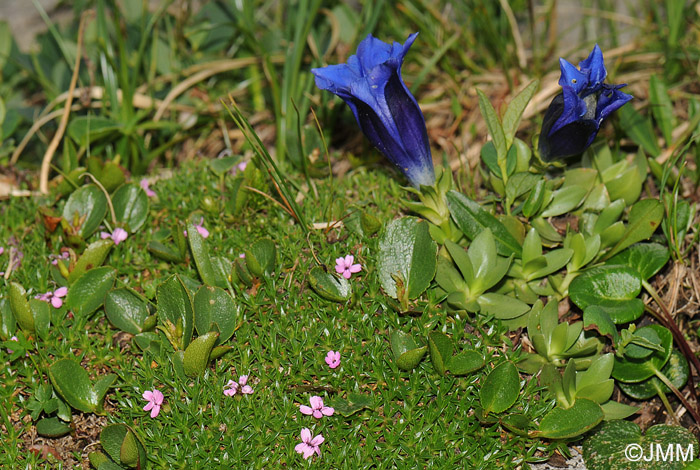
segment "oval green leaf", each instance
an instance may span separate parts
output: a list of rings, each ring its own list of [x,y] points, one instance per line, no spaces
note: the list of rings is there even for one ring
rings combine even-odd
[[[565,409],[558,406],[552,409],[541,421],[538,430],[531,434],[535,436],[551,439],[567,439],[579,436],[590,430],[602,421],[604,416],[600,405],[589,399],[579,398],[572,407]]]
[[[76,229],[76,233],[83,238],[87,238],[97,229],[107,213],[107,199],[103,192],[95,184],[90,184],[81,187],[72,193],[69,197],[63,209],[63,218],[72,226]]]
[[[148,197],[142,188],[133,184],[127,184],[120,186],[112,197],[112,202],[117,221],[125,225],[130,234],[136,232],[145,222],[148,216],[149,204]]]
[[[311,269],[309,276],[309,283],[315,292],[325,299],[337,302],[344,302],[349,299],[352,292],[352,288],[350,282],[345,278],[336,276],[317,266]]]
[[[670,252],[666,246],[656,243],[638,243],[631,246],[608,260],[605,264],[615,264],[628,266],[636,271],[640,275],[643,280],[647,280],[660,271],[670,258]]]
[[[669,359],[672,351],[672,335],[669,330],[659,325],[652,324],[638,329],[636,333],[638,333],[645,329],[654,329],[661,340],[661,345],[664,351],[656,351],[646,359],[638,360],[631,359],[626,357],[622,358],[616,357],[612,375],[618,381],[631,383],[643,381],[653,376],[656,371],[661,371]]]
[[[485,414],[503,412],[512,406],[515,402],[519,394],[520,388],[520,377],[516,367],[512,362],[508,361],[495,367],[487,376],[480,391],[480,400]]]
[[[9,292],[10,308],[17,323],[23,331],[32,332],[35,330],[34,318],[32,310],[29,303],[26,298],[26,292],[22,286],[15,282],[10,282]]]
[[[623,392],[634,399],[639,401],[649,399],[657,395],[659,390],[666,394],[672,391],[658,378],[654,376],[647,380],[637,383],[626,383],[620,382],[618,385]],[[681,389],[687,382],[689,375],[689,366],[687,361],[683,355],[678,351],[674,349],[668,361],[660,372],[668,378],[677,389]]]
[[[446,366],[451,358],[453,350],[453,345],[451,339],[445,334],[438,332],[431,332],[428,336],[428,344],[432,363],[439,375],[444,375],[446,371]]]
[[[127,332],[135,335],[142,332],[144,322],[149,315],[146,305],[139,297],[128,289],[124,288],[120,288],[109,292],[106,297],[105,302],[105,312],[108,319],[115,327]]]
[[[86,370],[73,360],[67,358],[56,361],[49,368],[49,376],[55,391],[72,407],[80,411],[88,413],[95,412],[98,406],[97,398]]]
[[[184,353],[183,364],[185,374],[189,377],[200,375],[205,371],[210,359],[210,354],[219,336],[219,332],[209,332],[198,337],[189,344]]]
[[[237,316],[239,309],[231,296],[225,291],[217,287],[209,286],[202,286],[195,295],[194,300],[194,323],[198,334],[203,335],[211,331],[219,331],[218,345],[223,343],[233,336],[236,328]]]
[[[447,368],[451,374],[458,376],[470,374],[482,368],[485,363],[483,355],[475,350],[466,350],[452,357],[447,364]]]
[[[157,302],[157,313],[161,323],[165,325],[171,324],[176,326],[179,324],[182,329],[181,343],[183,348],[187,347],[191,340],[194,327],[194,315],[193,311],[192,300],[188,291],[183,282],[178,275],[173,275],[158,286],[156,294]]]
[[[69,285],[74,282],[87,271],[102,265],[106,258],[114,243],[111,239],[103,239],[92,243],[87,247],[76,263],[73,269],[69,274],[67,280]]]
[[[90,270],[80,276],[69,289],[66,298],[66,304],[69,310],[72,310],[76,317],[87,317],[101,307],[104,303],[106,295],[113,287],[116,277],[116,270],[107,266]]]
[[[586,270],[573,280],[569,288],[569,294],[572,301],[583,310],[592,305],[598,306],[609,315],[611,320],[617,324],[625,323],[636,320],[642,315],[644,308],[643,302],[637,298],[641,290],[641,278],[635,270],[626,266],[614,265],[606,265]]]
[[[413,299],[419,296],[429,285],[436,273],[437,259],[437,246],[430,236],[427,222],[414,217],[403,217],[388,224],[379,241],[379,249],[378,266],[380,281],[384,290],[389,296],[401,300]]]

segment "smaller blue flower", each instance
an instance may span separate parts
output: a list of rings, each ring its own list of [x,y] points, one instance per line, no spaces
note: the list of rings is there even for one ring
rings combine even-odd
[[[416,100],[404,83],[401,76],[401,67],[405,56],[418,34],[409,35],[405,44],[397,43],[387,44],[369,35],[359,44],[356,55],[349,56],[347,64],[330,65],[323,68],[312,69],[317,87],[331,92],[343,99],[351,109],[361,130],[371,143],[405,174],[411,185],[417,188],[421,185],[432,185],[435,181],[433,165],[424,117]]]
[[[561,76],[559,82],[563,91],[553,99],[545,115],[539,141],[539,150],[542,160],[547,161],[581,154],[592,143],[605,119],[630,100],[632,96],[620,91],[627,84],[611,85],[604,83],[607,73],[600,48],[596,45],[586,60],[580,62],[578,68],[564,59],[560,59]]]

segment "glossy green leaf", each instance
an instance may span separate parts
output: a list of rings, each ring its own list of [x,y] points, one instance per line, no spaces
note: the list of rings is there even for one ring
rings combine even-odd
[[[352,287],[349,281],[343,277],[336,276],[330,273],[321,267],[316,266],[309,273],[309,282],[314,291],[327,300],[338,302],[344,302],[348,300],[352,293]]]
[[[664,215],[664,209],[662,203],[655,199],[644,199],[634,204],[631,209],[629,214],[628,221],[624,234],[611,251],[607,254],[605,258],[609,258],[635,243],[648,239],[657,229]]]
[[[669,387],[662,382],[658,377],[654,376],[646,380],[638,383],[626,383],[620,382],[618,385],[623,392],[637,401],[647,400],[657,395],[659,390],[666,394],[671,393]],[[689,376],[689,365],[683,354],[674,348],[669,359],[660,372],[679,390],[687,383]]]
[[[583,455],[587,470],[682,470],[686,464],[682,458],[668,459],[662,462],[649,452],[651,448],[666,452],[670,445],[674,449],[674,457],[678,456],[677,449],[687,452],[689,446],[693,447],[692,453],[696,452],[698,444],[697,440],[691,432],[683,427],[660,424],[648,428],[644,436],[638,425],[632,422],[623,420],[613,420],[607,422],[594,434],[583,442]],[[691,460],[689,454],[686,459]]]
[[[661,341],[662,351],[654,351],[653,354],[643,359],[620,358],[616,357],[612,375],[618,381],[630,383],[634,383],[643,381],[653,376],[656,371],[661,371],[671,356],[673,339],[670,331],[660,325],[652,324],[638,329],[635,333],[641,335],[640,331],[646,329],[654,329]]]
[[[110,323],[121,330],[135,335],[142,332],[145,320],[149,317],[149,313],[145,303],[134,293],[126,288],[120,288],[109,292],[105,299],[105,312]]]
[[[16,321],[11,309],[9,299],[5,298],[0,298],[0,337],[8,338],[14,335],[15,330],[16,326]]]
[[[523,204],[522,212],[524,216],[529,218],[536,214],[542,207],[544,201],[545,191],[545,181],[542,177],[535,185]]]
[[[498,253],[505,256],[514,255],[520,258],[522,249],[520,245],[514,237],[498,219],[491,214],[487,212],[476,202],[470,199],[464,195],[451,189],[446,196],[450,213],[457,226],[465,235],[468,239],[473,240],[485,229],[489,228],[493,235],[496,245]]]
[[[70,195],[63,209],[63,218],[72,226],[76,229],[76,233],[85,239],[97,230],[107,212],[107,200],[105,195],[95,184],[89,184],[79,188]]]
[[[213,331],[219,331],[218,344],[224,343],[233,336],[236,328],[239,307],[228,293],[222,289],[211,286],[202,286],[195,295],[194,300],[194,322],[198,334],[203,335],[208,332]]]
[[[635,271],[627,266],[611,265],[606,265],[587,270],[573,280],[569,288],[569,294],[572,301],[580,308],[585,311],[589,306],[598,306],[606,312],[614,323],[619,324],[633,321],[642,315],[644,308],[643,302],[637,298],[641,290],[641,279]]]
[[[36,424],[36,428],[37,434],[44,437],[55,438],[63,436],[71,432],[71,427],[66,423],[60,420],[57,417],[41,418]]]
[[[97,398],[87,372],[78,363],[71,359],[62,359],[53,363],[49,368],[49,376],[55,391],[72,407],[80,411],[88,413],[95,412],[98,408]]]
[[[445,374],[447,365],[452,356],[453,350],[452,340],[445,334],[438,332],[431,332],[428,336],[428,344],[432,363],[436,371],[441,375]]]
[[[491,137],[494,143],[499,159],[505,159],[508,148],[505,133],[499,117],[486,95],[481,90],[477,89],[480,111],[486,123]]]
[[[570,212],[582,203],[588,191],[585,187],[575,185],[563,187],[553,192],[552,199],[550,203],[541,214],[542,217],[549,217],[558,216]]]
[[[502,128],[505,136],[507,146],[511,145],[519,126],[522,115],[533,96],[539,85],[539,80],[534,80],[529,84],[511,100],[503,116]],[[482,114],[485,112],[482,109]]]
[[[184,261],[184,258],[177,250],[170,246],[164,244],[157,241],[150,241],[147,246],[148,251],[157,257],[163,260],[170,262],[180,262]]]
[[[482,368],[485,364],[483,355],[477,351],[473,350],[466,350],[452,357],[447,364],[447,368],[451,374],[457,376],[470,374]]]
[[[42,340],[46,340],[48,338],[50,327],[50,319],[52,306],[47,302],[36,299],[30,299],[29,302],[34,320],[34,325],[36,333]]]
[[[512,362],[508,361],[497,366],[488,374],[480,390],[480,401],[485,414],[503,412],[512,406],[515,402],[519,394],[520,388],[520,377],[516,368]]]
[[[269,274],[275,271],[276,257],[276,248],[274,242],[269,239],[262,239],[255,242],[249,249],[245,251],[246,256],[245,260],[248,268],[251,273],[256,276],[261,277],[266,274]]]
[[[411,336],[399,330],[395,330],[391,335],[390,339],[391,347],[397,366],[403,370],[411,370],[415,368],[422,359],[429,348],[427,346],[419,347]]]
[[[107,266],[92,269],[86,272],[72,284],[68,291],[65,301],[68,309],[72,311],[79,318],[83,318],[87,317],[98,309],[103,306],[107,294],[113,287],[117,273],[115,269]]]
[[[73,283],[87,271],[100,266],[103,264],[111,249],[114,243],[111,239],[101,239],[90,244],[78,259],[74,267],[70,272],[67,279],[69,285]]]
[[[147,457],[144,445],[138,437],[133,429],[126,425],[120,423],[118,424],[110,424],[104,427],[100,434],[100,443],[102,447],[113,460],[119,464],[124,466],[146,468]],[[98,469],[102,469],[102,464]]]
[[[381,285],[388,296],[401,300],[415,299],[429,286],[436,273],[437,257],[437,246],[430,236],[427,222],[413,217],[404,217],[390,222],[380,237],[379,244],[378,268]]]
[[[157,302],[157,311],[159,319],[162,324],[180,325],[182,329],[182,336],[180,340],[183,348],[186,348],[192,337],[194,326],[194,316],[192,302],[189,292],[178,275],[173,275],[158,286],[156,294]]]
[[[220,176],[231,170],[242,158],[239,154],[235,156],[230,156],[213,159],[209,161],[209,167],[216,175]]]
[[[480,312],[484,315],[491,315],[499,319],[510,319],[518,317],[525,314],[530,310],[530,306],[526,303],[512,296],[494,293],[487,293],[478,297],[477,301],[480,307]]]
[[[120,186],[112,197],[112,201],[117,221],[125,225],[130,234],[138,231],[143,225],[147,219],[149,208],[149,203],[147,195],[142,188],[133,184],[127,184]]]
[[[193,223],[189,222],[187,225],[187,238],[199,274],[204,284],[211,285],[223,288],[227,288],[226,280],[221,278],[214,269],[206,240],[202,237],[196,229]]]
[[[194,339],[185,350],[183,362],[184,370],[185,374],[189,377],[197,376],[203,374],[206,369],[210,359],[210,355],[219,337],[219,332],[211,331]]]
[[[35,330],[34,318],[32,310],[28,301],[26,298],[26,292],[22,286],[15,282],[11,282],[9,289],[9,302],[12,313],[17,323],[23,331],[32,332]]]
[[[583,318],[584,328],[587,330],[593,329],[597,330],[600,335],[609,336],[612,340],[614,345],[618,343],[619,336],[617,328],[605,309],[597,305],[591,305],[584,309]]]
[[[540,437],[550,439],[567,439],[579,436],[594,428],[599,423],[603,420],[603,412],[599,404],[587,399],[583,398],[576,400],[573,406],[567,409],[558,406],[554,408],[542,418],[538,430],[531,434]]]
[[[640,275],[643,280],[648,280],[663,268],[670,258],[670,253],[667,246],[656,243],[636,243],[608,260],[605,264],[615,264],[628,266],[635,270]]]

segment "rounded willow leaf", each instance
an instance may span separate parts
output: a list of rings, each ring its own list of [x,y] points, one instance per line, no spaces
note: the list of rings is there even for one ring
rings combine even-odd
[[[246,256],[245,261],[250,272],[259,277],[273,272],[275,267],[276,259],[276,247],[273,241],[269,239],[260,239],[253,244],[249,249],[245,251]]]
[[[669,330],[659,325],[652,324],[638,329],[637,333],[644,329],[654,329],[660,338],[663,351],[655,351],[652,355],[645,359],[641,360],[636,360],[628,358],[622,358],[616,357],[612,377],[619,381],[631,383],[643,381],[653,376],[655,372],[661,370],[669,359],[672,351],[672,335]]]
[[[618,265],[606,265],[587,270],[573,280],[569,288],[569,294],[572,301],[583,310],[592,305],[598,306],[607,313],[612,321],[617,324],[625,323],[636,320],[642,315],[644,308],[643,302],[637,298],[641,290],[641,279],[638,273],[630,267]]]
[[[527,436],[528,432],[532,425],[532,420],[528,417],[522,414],[511,414],[504,417],[500,419],[500,423],[507,429],[517,435],[523,436]]]
[[[415,368],[422,359],[428,349],[428,346],[419,347],[411,336],[401,331],[397,330],[392,333],[390,339],[391,347],[397,366],[403,370],[411,370]]]
[[[225,291],[217,287],[209,286],[202,286],[195,295],[194,300],[194,322],[198,334],[201,335],[211,331],[219,331],[219,336],[217,344],[223,343],[233,336],[236,328],[237,316],[239,309],[231,296]]]
[[[182,347],[187,347],[191,339],[194,327],[194,316],[191,297],[183,282],[178,275],[173,275],[159,285],[156,292],[157,306],[157,311],[160,322],[166,326],[171,325],[176,326],[179,324],[182,329]]]
[[[22,286],[15,282],[11,282],[9,289],[9,300],[10,308],[15,319],[23,331],[32,332],[35,330],[34,316],[30,305],[26,297],[26,292]]]
[[[405,217],[392,221],[385,229],[379,241],[378,270],[381,284],[384,290],[389,296],[399,299],[414,299],[423,293],[435,276],[437,263],[437,246],[430,236],[427,221],[413,217]]]
[[[447,368],[451,374],[458,376],[470,374],[471,373],[482,368],[485,363],[483,355],[475,350],[466,350],[452,357],[447,364]]]
[[[583,200],[588,192],[587,188],[576,185],[566,186],[553,192],[552,199],[550,203],[540,215],[545,218],[562,215],[571,211],[583,202]]]
[[[647,380],[637,383],[624,383],[620,382],[618,385],[623,392],[635,400],[647,400],[657,395],[659,389],[664,393],[670,393],[671,391],[661,380],[654,376]],[[661,371],[671,382],[677,389],[681,389],[687,381],[689,376],[689,365],[683,354],[674,349],[668,361]]]
[[[222,278],[218,272],[214,269],[206,240],[196,229],[194,224],[191,222],[187,224],[188,242],[200,277],[205,284],[217,286],[223,288],[227,288],[226,280]]]
[[[480,400],[485,414],[503,412],[512,406],[515,402],[519,394],[520,388],[520,378],[517,369],[513,363],[509,361],[496,366],[487,376],[480,391]]]
[[[50,303],[36,299],[30,299],[29,302],[34,319],[35,331],[40,338],[44,340],[48,337],[50,326],[51,308]]]
[[[198,337],[190,343],[184,353],[183,364],[185,374],[189,377],[193,377],[201,374],[205,371],[210,359],[210,354],[220,334],[214,331],[205,334]]]
[[[399,368],[403,370],[408,371],[413,370],[421,361],[425,355],[428,350],[427,346],[411,350],[410,350],[402,354],[396,359],[396,363]]]
[[[76,362],[74,360],[66,358],[57,361],[49,367],[49,377],[56,392],[72,407],[80,411],[88,413],[94,412],[97,408],[97,400],[90,380],[87,371]]]
[[[230,156],[218,158],[209,161],[209,167],[216,175],[220,176],[224,174],[231,169],[243,158],[239,155],[235,156]]]
[[[639,344],[631,343],[625,347],[624,355],[631,359],[645,359],[653,354],[655,350],[649,347],[645,347]],[[635,332],[633,337],[642,338],[644,339],[646,344],[652,343],[654,345],[661,345],[661,339],[658,334],[654,329],[646,328],[641,328]]]
[[[309,283],[315,292],[325,299],[337,302],[344,302],[349,299],[352,292],[352,288],[350,282],[343,277],[339,277],[332,274],[320,267],[313,267],[309,274]]]
[[[431,332],[428,336],[428,342],[431,360],[435,369],[440,375],[444,375],[446,371],[446,366],[451,358],[453,350],[452,340],[445,334],[438,332]]]
[[[105,266],[88,271],[75,281],[68,290],[66,298],[66,306],[78,317],[87,317],[101,307],[104,303],[106,295],[113,287],[116,277],[116,270],[110,267]]]
[[[146,305],[136,294],[125,288],[120,288],[109,292],[105,299],[105,312],[110,323],[121,330],[135,335],[142,332],[144,323],[149,314]]]
[[[102,447],[113,460],[120,465],[135,467],[145,468],[146,456],[145,446],[133,429],[126,425],[121,423],[104,426],[100,434],[100,443]],[[104,464],[101,464],[99,468],[102,468]],[[123,468],[118,465],[117,468]],[[112,462],[108,462],[113,465]]]
[[[67,279],[69,285],[74,282],[87,271],[102,265],[106,258],[114,243],[111,239],[103,239],[92,243],[87,247],[75,264],[73,268],[70,272]]]
[[[36,430],[39,435],[52,438],[60,437],[66,435],[71,431],[71,427],[56,417],[51,417],[49,418],[41,418],[36,424]]]
[[[496,318],[501,319],[510,319],[518,317],[525,314],[530,310],[530,306],[523,301],[507,295],[492,293],[480,295],[477,301],[481,309],[480,313],[484,315],[492,315]]]
[[[656,243],[638,243],[631,246],[608,260],[606,264],[626,265],[635,270],[640,275],[642,279],[647,280],[657,273],[668,261],[670,257],[670,252],[666,246]]]
[[[565,439],[579,436],[590,430],[603,420],[603,412],[600,406],[593,401],[583,398],[576,400],[573,406],[567,409],[558,406],[554,408],[546,415],[541,420],[538,430],[533,434],[540,437],[551,439]]]
[[[138,231],[145,222],[148,216],[149,204],[148,197],[142,188],[133,184],[125,184],[120,187],[112,197],[112,202],[117,221],[126,225],[128,231],[131,233]]]
[[[83,238],[87,238],[97,229],[107,213],[107,199],[103,192],[95,184],[90,184],[81,187],[72,193],[69,197],[64,207],[62,215],[67,222],[76,229],[76,233]]]

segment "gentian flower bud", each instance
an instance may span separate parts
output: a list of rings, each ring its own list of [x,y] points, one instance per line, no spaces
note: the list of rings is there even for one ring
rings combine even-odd
[[[435,178],[431,154],[424,117],[416,100],[404,83],[401,76],[401,67],[404,57],[415,40],[417,32],[409,36],[405,44],[395,42],[391,45],[378,40],[370,34],[359,44],[356,55],[349,56],[347,64],[330,65],[323,68],[312,69],[317,87],[332,92],[344,100],[351,109],[362,131],[372,144],[405,174],[411,185],[418,188],[422,185],[433,185]]]
[[[588,58],[580,62],[578,68],[564,59],[560,59],[561,76],[559,82],[563,91],[553,99],[545,115],[539,140],[539,152],[542,160],[548,161],[580,154],[590,146],[596,136],[603,121],[633,97],[618,90],[627,84],[611,85],[603,83],[607,75],[600,47],[596,45]]]

